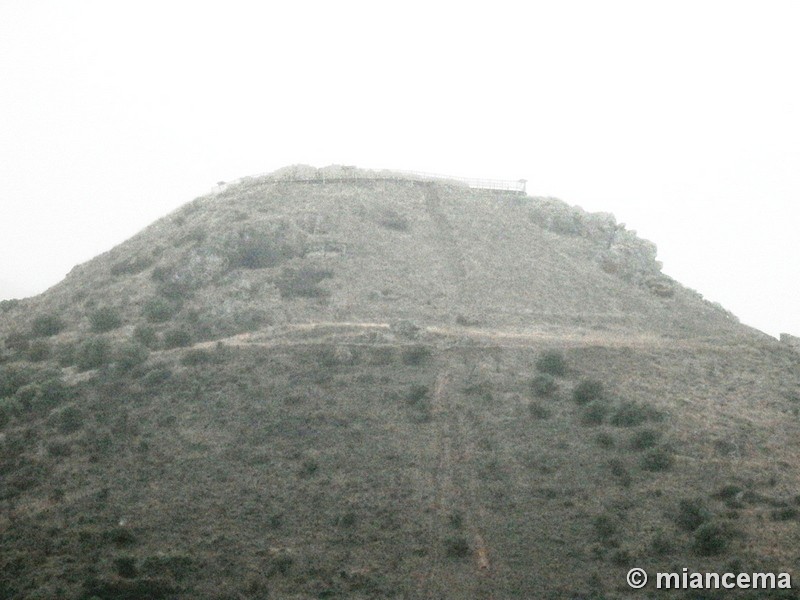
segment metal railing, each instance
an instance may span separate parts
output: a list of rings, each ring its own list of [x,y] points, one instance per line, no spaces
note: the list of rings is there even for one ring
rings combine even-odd
[[[230,182],[219,182],[217,189],[219,191],[233,185],[256,181],[269,182],[288,182],[323,183],[342,180],[351,181],[361,180],[408,181],[419,181],[423,182],[436,181],[458,185],[476,189],[486,189],[526,193],[526,180],[506,180],[471,178],[456,177],[432,173],[416,171],[392,171],[386,170],[378,171],[358,169],[350,166],[338,166],[319,169],[311,167],[299,167],[294,170],[285,170],[246,176]]]

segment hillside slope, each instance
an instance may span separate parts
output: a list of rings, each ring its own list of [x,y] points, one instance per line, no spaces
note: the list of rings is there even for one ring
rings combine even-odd
[[[662,275],[653,247],[605,215],[591,215],[552,199],[376,174],[337,179],[335,170],[293,168],[268,176],[242,180],[181,208],[109,252],[77,268],[44,295],[0,306],[0,598],[633,598],[624,576],[634,566],[654,571],[797,572],[800,510],[800,354],[737,322],[730,314]],[[749,597],[798,597],[794,590],[772,596],[762,590]]]

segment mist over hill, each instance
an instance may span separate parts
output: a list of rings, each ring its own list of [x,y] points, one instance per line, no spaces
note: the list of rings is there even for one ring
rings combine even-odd
[[[71,271],[64,280],[38,297],[0,303],[0,532],[0,598],[631,598],[624,576],[634,566],[656,571],[795,572],[798,565],[800,353],[739,322],[733,315],[663,274],[654,247],[612,217],[513,190],[470,187],[469,182],[349,168],[296,166],[226,184],[159,220],[129,240]]]

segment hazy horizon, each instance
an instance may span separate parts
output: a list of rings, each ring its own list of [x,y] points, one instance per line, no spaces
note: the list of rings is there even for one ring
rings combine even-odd
[[[800,193],[800,84],[791,76],[800,43],[792,28],[800,9],[787,1],[745,6],[714,2],[680,2],[654,7],[635,2],[496,4],[484,9],[445,4],[405,4],[402,10],[356,2],[292,5],[271,9],[240,1],[216,5],[84,2],[76,6],[44,1],[0,6],[0,133],[0,204],[0,298],[38,293],[58,282],[72,267],[112,248],[171,210],[211,190],[215,183],[298,163],[428,171],[466,177],[528,179],[528,194],[557,197],[587,210],[609,212],[658,246],[665,273],[735,313],[743,322],[770,334],[800,332],[796,270],[800,249],[795,241]]]

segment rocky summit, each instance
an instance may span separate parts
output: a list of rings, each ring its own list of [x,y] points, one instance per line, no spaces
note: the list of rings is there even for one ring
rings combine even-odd
[[[296,166],[219,185],[113,249],[73,269],[64,280],[39,296],[0,304],[0,599],[76,599],[225,598],[482,599],[684,597],[798,598],[796,589],[659,591],[654,586],[657,573],[785,573],[800,579],[800,351],[741,324],[731,313],[663,274],[654,247],[606,213],[589,213],[552,198],[530,197],[519,182],[484,182],[388,171]],[[636,592],[625,579],[634,566],[651,574],[651,584]]]

